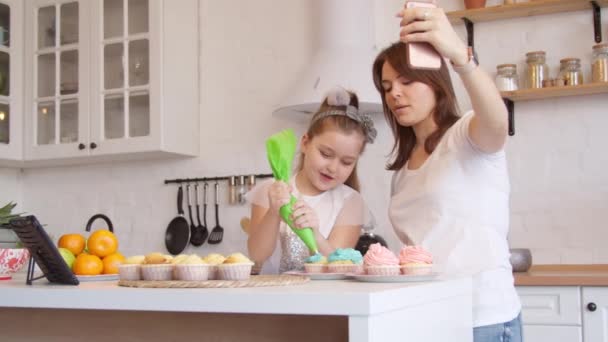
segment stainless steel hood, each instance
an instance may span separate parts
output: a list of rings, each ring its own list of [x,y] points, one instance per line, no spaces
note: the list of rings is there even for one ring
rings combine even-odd
[[[303,72],[298,80],[288,92],[286,97],[273,113],[279,115],[287,115],[297,113],[309,114],[315,112],[327,91],[336,86],[342,86],[357,93],[360,103],[360,108],[363,113],[370,114],[382,113],[381,99],[373,84],[372,73],[372,65],[378,51],[375,45],[373,0],[317,0],[319,26],[318,48],[310,64]]]

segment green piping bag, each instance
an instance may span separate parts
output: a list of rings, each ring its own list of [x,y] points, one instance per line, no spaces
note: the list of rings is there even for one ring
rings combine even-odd
[[[297,139],[291,128],[272,135],[266,142],[267,157],[271,167],[275,179],[288,183],[291,173],[291,168],[295,154],[297,143]],[[295,197],[291,194],[290,202],[280,208],[280,216],[299,237],[304,243],[312,254],[318,253],[318,249],[312,228],[305,228],[299,229],[295,228],[294,224],[290,217],[293,211],[292,207],[296,201]]]

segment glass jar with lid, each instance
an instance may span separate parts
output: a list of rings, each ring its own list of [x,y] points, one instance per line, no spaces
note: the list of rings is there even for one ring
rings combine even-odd
[[[548,78],[548,67],[546,63],[546,55],[544,51],[534,51],[526,53],[526,88],[542,88],[543,79],[544,80]]]
[[[560,60],[560,65],[559,78],[563,79],[566,86],[570,86],[583,84],[583,77],[581,69],[581,63],[579,58],[565,58]]]
[[[592,55],[592,82],[608,82],[608,44],[604,43],[605,44],[598,44],[593,46]]]
[[[517,74],[517,69],[515,64],[501,64],[496,66],[497,72],[495,80],[498,90],[503,91],[509,91],[518,90],[519,78]]]

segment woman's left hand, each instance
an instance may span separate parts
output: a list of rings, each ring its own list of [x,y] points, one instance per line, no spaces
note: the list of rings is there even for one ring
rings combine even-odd
[[[425,42],[429,43],[444,57],[448,59],[457,65],[463,65],[467,63],[469,58],[468,53],[468,48],[456,33],[444,12],[443,8],[414,7],[416,8],[406,8],[400,11],[396,16],[402,18],[400,24],[401,28],[400,33],[400,41],[405,43],[418,42]]]
[[[316,213],[306,202],[302,200],[298,200],[293,206],[292,219],[296,228],[298,229],[307,228],[312,228],[314,232],[318,232],[319,226],[319,221],[318,217]]]

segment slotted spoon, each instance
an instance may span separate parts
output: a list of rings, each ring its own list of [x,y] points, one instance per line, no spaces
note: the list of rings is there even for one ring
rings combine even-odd
[[[217,182],[214,185],[215,199],[214,203],[215,207],[215,217],[216,225],[212,230],[209,236],[208,241],[209,244],[217,244],[221,242],[223,238],[224,228],[220,226],[219,221],[218,211],[219,205],[219,195],[218,188],[219,186]]]

